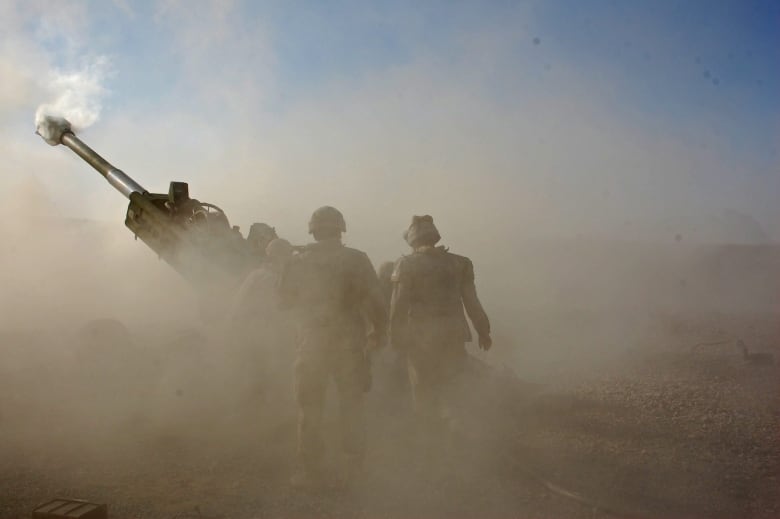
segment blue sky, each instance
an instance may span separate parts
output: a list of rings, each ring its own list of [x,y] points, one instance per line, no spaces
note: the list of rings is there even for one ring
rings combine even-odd
[[[191,150],[183,143],[181,153],[193,153],[208,140],[213,160],[223,164],[242,149],[244,164],[270,171],[278,166],[307,179],[313,163],[346,170],[350,153],[381,170],[383,166],[366,155],[368,149],[397,161],[396,171],[416,171],[407,175],[377,173],[371,185],[355,171],[363,187],[381,186],[389,201],[403,206],[404,182],[412,184],[425,173],[420,163],[432,160],[431,170],[458,169],[458,178],[470,187],[467,147],[473,145],[474,164],[491,164],[485,184],[503,186],[496,194],[464,188],[463,205],[491,199],[511,210],[511,196],[524,196],[528,206],[547,196],[556,210],[529,209],[528,217],[577,219],[584,207],[605,206],[592,214],[591,229],[624,221],[645,221],[645,228],[733,211],[753,215],[773,239],[780,239],[780,212],[772,203],[779,196],[780,82],[780,3],[756,1],[589,1],[526,2],[177,2],[67,2],[54,13],[13,1],[4,9],[18,13],[9,41],[22,41],[48,66],[68,70],[97,55],[109,56],[113,73],[104,81],[109,94],[103,104],[103,128],[124,128],[122,120],[146,121],[159,131],[177,117],[192,128]],[[247,130],[275,142],[276,164],[246,151],[253,148]],[[28,123],[30,109],[43,100],[27,99],[3,111],[14,115],[3,131]],[[461,150],[460,159],[431,158],[454,148]],[[312,156],[303,164],[290,157],[303,149]],[[666,170],[659,178],[651,167],[657,158]],[[271,178],[264,188],[288,189]],[[333,131],[327,148],[321,135]],[[244,201],[227,194],[229,201],[240,205]],[[166,154],[153,146],[149,156]],[[439,173],[428,176],[432,186]],[[407,207],[420,207],[422,198]],[[199,178],[197,163],[191,173]]]
[[[769,2],[667,2],[572,2],[553,4],[543,18],[549,22],[543,24],[555,32],[555,44],[558,51],[567,58],[606,67],[622,84],[625,97],[622,102],[635,104],[640,110],[663,117],[670,124],[688,119],[712,120],[719,130],[738,140],[745,138],[775,147],[780,100],[776,94],[780,86],[780,4]]]
[[[276,57],[272,70],[278,82],[276,104],[290,103],[332,80],[358,79],[379,70],[414,60],[416,55],[429,54],[445,62],[469,59],[459,54],[463,40],[476,33],[510,32],[500,48],[501,68],[493,78],[496,88],[516,82],[519,76],[535,75],[543,82],[545,67],[554,68],[560,61],[579,64],[583,73],[605,74],[618,83],[622,98],[614,100],[644,112],[673,119],[717,117],[754,123],[756,137],[768,142],[771,129],[776,128],[780,104],[780,5],[770,1],[666,1],[650,2],[594,0],[583,2],[570,0],[553,2],[427,2],[421,8],[417,2],[256,2],[238,3],[227,22],[244,30],[265,33]],[[91,51],[115,56],[120,74],[110,86],[116,102],[140,96],[163,98],[175,88],[182,64],[171,50],[174,33],[154,15],[161,9],[154,2],[129,2],[130,16],[110,2],[90,3],[93,13],[88,40]],[[50,51],[63,43],[56,39],[47,41]],[[61,63],[74,59],[60,52]],[[30,20],[30,30],[34,32],[36,20]],[[267,109],[280,108],[271,102]]]

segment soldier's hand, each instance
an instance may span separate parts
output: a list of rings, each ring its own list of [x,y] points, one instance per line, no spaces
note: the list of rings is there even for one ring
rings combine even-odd
[[[481,350],[487,351],[491,348],[492,344],[492,340],[490,336],[490,335],[479,336],[479,346]]]

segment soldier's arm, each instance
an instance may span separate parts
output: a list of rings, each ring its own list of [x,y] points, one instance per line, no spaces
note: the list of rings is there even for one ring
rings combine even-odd
[[[471,261],[464,257],[465,262],[464,266],[463,277],[461,284],[461,295],[465,310],[480,338],[489,338],[490,334],[490,323],[487,315],[477,295],[473,265]]]
[[[403,349],[407,347],[409,342],[407,326],[410,303],[409,282],[403,271],[403,266],[402,261],[399,261],[392,276],[393,286],[393,291],[391,299],[390,320],[390,338],[392,345],[396,348]]]

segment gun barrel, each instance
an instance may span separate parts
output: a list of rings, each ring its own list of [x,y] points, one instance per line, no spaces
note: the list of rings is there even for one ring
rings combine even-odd
[[[120,170],[111,164],[77,137],[73,132],[67,132],[62,135],[61,143],[69,148],[101,174],[110,184],[127,198],[134,192],[143,193],[147,191],[130,177]]]
[[[110,184],[127,198],[134,192],[145,193],[145,189],[130,177],[107,161],[74,134],[67,120],[57,117],[45,116],[38,126],[37,133],[43,137],[46,142],[52,145],[63,144],[69,148],[102,175]]]

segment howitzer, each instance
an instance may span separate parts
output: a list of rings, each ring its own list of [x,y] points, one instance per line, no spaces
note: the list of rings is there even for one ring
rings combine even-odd
[[[187,183],[171,181],[168,194],[150,193],[129,176],[108,162],[76,136],[67,120],[59,117],[46,116],[38,123],[36,132],[48,143],[53,146],[61,144],[69,148],[101,174],[112,186],[129,199],[125,224],[134,234],[193,285],[203,288],[230,287],[238,283],[257,263],[248,242],[243,237],[237,227],[231,227],[225,213],[217,206],[190,198]]]

